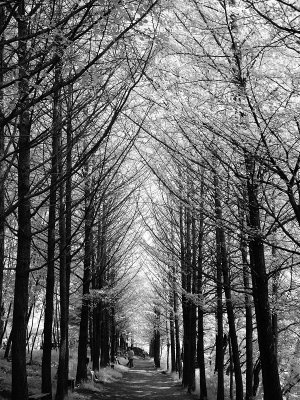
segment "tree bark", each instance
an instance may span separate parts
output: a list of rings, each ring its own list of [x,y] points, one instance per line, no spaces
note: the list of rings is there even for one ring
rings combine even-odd
[[[105,367],[109,364],[110,360],[109,354],[110,350],[110,345],[109,340],[110,336],[109,317],[108,303],[105,301],[106,302],[102,302],[101,324],[101,348],[100,361],[100,365],[101,367]]]
[[[80,325],[79,337],[78,354],[78,359],[76,379],[79,382],[83,381],[87,379],[87,368],[86,361],[87,357],[88,335],[89,311],[89,302],[88,298],[90,285],[91,273],[91,243],[90,239],[92,224],[92,220],[90,198],[90,183],[88,173],[88,164],[85,167],[85,181],[86,179],[85,188],[85,232],[84,263],[83,286],[83,292]]]
[[[176,370],[176,357],[175,338],[175,334],[174,315],[174,302],[173,289],[171,289],[170,294],[170,305],[171,309],[169,313],[169,323],[170,339],[170,343],[171,363],[171,372],[175,372]]]
[[[219,180],[216,172],[214,176],[215,196],[215,202],[216,218],[217,228],[216,226],[217,247],[219,248],[221,260],[221,264],[223,279],[224,291],[226,299],[226,305],[229,328],[229,332],[232,352],[232,356],[234,368],[236,388],[236,400],[243,400],[243,386],[242,375],[239,356],[239,350],[235,325],[235,320],[233,306],[231,298],[231,285],[229,273],[228,258],[227,254],[225,234],[223,224],[223,219],[222,206],[220,196]]]
[[[17,4],[18,14],[18,36],[19,40],[18,45],[19,81],[19,105],[20,110],[19,125],[18,158],[18,210],[17,257],[14,296],[13,324],[12,333],[12,400],[28,399],[28,391],[26,365],[26,335],[28,300],[28,290],[31,247],[31,224],[30,201],[29,195],[30,191],[30,133],[31,127],[30,114],[27,106],[29,94],[29,83],[28,78],[29,64],[27,58],[27,44],[26,40],[28,33],[25,0],[18,0]]]
[[[247,256],[247,244],[245,230],[245,218],[244,205],[239,203],[240,225],[241,234],[240,239],[240,249],[242,258],[243,272],[243,279],[245,291],[245,306],[246,328],[246,389],[245,400],[253,400],[253,326],[252,303],[251,305],[252,297],[252,292],[250,284],[250,270],[248,261]],[[246,199],[246,192],[244,196]]]
[[[249,154],[245,154],[245,161],[247,176],[248,208],[249,206],[249,227],[251,231],[249,243],[249,247],[252,270],[251,271],[254,301],[256,316],[258,339],[262,372],[264,392],[264,400],[282,400],[282,396],[280,384],[273,332],[268,291],[268,279],[266,269],[264,251],[264,246],[261,234],[260,223],[260,208],[258,198],[258,186],[255,176],[255,162],[253,157]]]
[[[4,91],[0,90],[0,338],[3,337],[3,327],[4,323],[2,318],[4,317],[3,312],[4,312],[3,295],[3,282],[5,251],[4,243],[5,237],[5,220],[4,216],[5,210],[5,204],[4,185],[5,181],[4,170],[4,164],[3,160],[4,156],[5,144],[4,138],[5,132],[5,128],[3,122],[4,117],[3,106],[3,92]],[[0,40],[0,87],[2,87],[4,80],[4,38],[5,16],[5,9],[3,5],[0,5],[0,33],[1,31]]]
[[[60,285],[60,332],[59,355],[59,361],[57,377],[57,387],[55,400],[62,400],[68,396],[68,365],[66,362],[68,358],[67,355],[67,339],[68,313],[67,311],[68,305],[67,271],[66,266],[66,240],[65,207],[65,194],[63,181],[60,184],[59,196],[60,200],[59,209],[59,230],[60,240],[59,244],[60,256],[60,267],[59,271]],[[61,179],[63,174],[62,160],[59,161],[59,173]]]
[[[197,270],[197,292],[199,299],[203,301],[203,303],[198,306],[198,329],[197,352],[197,359],[199,368],[200,382],[200,400],[207,400],[207,390],[206,379],[205,360],[204,337],[204,310],[203,312],[204,305],[203,281],[203,250],[204,228],[204,214],[203,210],[204,204],[204,181],[203,170],[201,176],[200,208],[199,223],[198,247]]]
[[[218,373],[217,394],[217,400],[224,400],[224,362],[223,339],[224,334],[223,329],[223,299],[222,301],[223,293],[222,265],[222,255],[221,251],[220,242],[219,231],[216,226],[216,272],[217,286],[216,290],[217,298],[217,307],[216,314],[217,324],[216,347],[216,365],[215,369]]]
[[[42,393],[52,393],[51,360],[52,340],[53,318],[54,311],[53,298],[55,282],[55,247],[56,239],[55,235],[56,219],[57,197],[58,169],[58,158],[59,144],[61,136],[62,125],[61,116],[61,105],[60,90],[56,90],[54,93],[53,107],[52,144],[51,169],[51,181],[49,201],[48,233],[47,248],[47,267],[46,290],[46,298],[44,324],[43,356],[42,359]],[[55,82],[59,84],[61,71],[56,66],[55,71]]]
[[[160,368],[160,310],[156,307],[155,306],[154,312],[155,316],[154,327],[154,341],[153,345],[154,355],[154,363],[156,368]]]

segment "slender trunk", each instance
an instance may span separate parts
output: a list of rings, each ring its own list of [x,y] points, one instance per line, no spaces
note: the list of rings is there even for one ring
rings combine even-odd
[[[277,312],[278,292],[278,288],[280,273],[279,271],[275,270],[272,281],[272,329],[274,341],[274,349],[276,358],[278,358],[278,316]],[[276,269],[276,261],[277,251],[276,247],[274,242],[274,244],[272,244],[272,252],[273,264]]]
[[[154,363],[156,368],[160,368],[160,322],[160,311],[156,306],[154,310],[155,316],[154,335]]]
[[[223,302],[222,298],[223,294],[222,265],[222,255],[220,243],[221,243],[220,237],[219,235],[220,233],[218,228],[216,228],[216,272],[217,286],[216,290],[217,298],[217,309],[216,314],[217,324],[216,347],[216,365],[215,369],[218,373],[217,394],[217,400],[224,400],[224,362],[223,339]]]
[[[189,316],[190,332],[190,345],[189,354],[190,372],[191,370],[188,391],[190,393],[195,390],[196,383],[195,380],[195,373],[196,351],[196,331],[197,325],[196,321],[197,313],[197,308],[195,302],[191,299],[189,303],[189,310],[190,318]],[[192,282],[191,283],[191,292],[194,296],[196,293],[197,271],[197,248],[196,241],[197,243],[196,230],[196,223],[194,214],[194,210],[191,214],[191,250],[192,252],[191,269],[190,273]]]
[[[102,304],[100,300],[96,300],[93,306],[93,312],[92,310],[93,316],[92,320],[93,322],[93,339],[92,350],[93,370],[99,370],[100,366],[100,343],[101,337],[100,339],[101,329],[101,310]],[[97,244],[97,258],[96,265],[101,267],[93,270],[93,278],[92,282],[93,286],[93,289],[100,289],[102,280],[102,273],[101,269],[102,263],[102,227],[101,220],[98,221]]]
[[[6,332],[7,327],[11,311],[12,306],[12,302],[10,302],[6,317],[4,325],[1,336],[0,337],[0,343],[2,343],[3,338]]]
[[[9,335],[5,351],[4,356],[4,358],[8,359],[9,357],[12,341],[12,330],[11,330]]]
[[[48,232],[47,249],[47,267],[46,290],[45,316],[44,321],[44,338],[42,364],[42,393],[52,393],[51,361],[52,339],[54,304],[53,306],[54,296],[53,298],[55,283],[55,247],[56,239],[55,235],[56,221],[57,195],[58,173],[58,160],[59,144],[61,139],[62,129],[61,102],[61,90],[57,89],[54,93],[53,100],[52,131],[52,145],[51,168],[51,180],[49,200]],[[54,80],[57,85],[61,82],[61,66],[59,63],[55,68],[55,75]]]
[[[89,309],[89,301],[87,298],[89,293],[91,274],[91,242],[90,240],[92,221],[90,199],[90,183],[88,173],[88,164],[85,167],[85,208],[86,212],[85,219],[85,237],[84,260],[83,289],[82,305],[81,310],[80,329],[79,334],[78,357],[76,380],[79,382],[87,379],[87,368],[86,361],[87,357],[88,335]]]
[[[4,163],[3,161],[5,145],[4,137],[5,133],[5,129],[3,123],[4,114],[3,111],[3,92],[0,88],[0,338],[3,337],[3,326],[4,324],[2,319],[4,310],[3,299],[3,285],[4,263],[5,256],[4,253],[5,249],[4,245],[5,233],[5,221],[4,217],[5,209],[4,180],[5,182],[4,169]],[[2,33],[0,36],[0,87],[2,87],[4,80],[4,37],[5,15],[5,9],[3,5],[0,5],[0,32]]]
[[[31,127],[30,114],[27,108],[29,92],[29,79],[28,81],[29,64],[27,58],[27,45],[26,38],[28,34],[25,0],[18,0],[18,36],[19,40],[18,47],[19,77],[19,108],[24,110],[20,112],[19,123],[18,160],[18,199],[19,203],[18,208],[17,255],[14,296],[13,325],[12,332],[12,400],[28,400],[28,391],[26,365],[26,336],[28,300],[28,289],[31,248],[31,234],[30,191],[30,131]]]
[[[66,214],[65,218],[66,228],[66,250],[65,248],[66,265],[66,320],[69,321],[69,309],[70,287],[71,266],[72,260],[71,244],[72,236],[72,177],[71,173],[72,165],[72,150],[73,146],[72,137],[72,119],[73,115],[72,104],[72,94],[73,88],[70,86],[67,93],[67,127],[66,131],[67,141],[66,169]],[[67,323],[66,330],[66,338],[67,342],[66,347],[67,347],[65,363],[67,367],[69,364],[69,327]]]
[[[171,341],[171,349],[172,371],[175,371],[179,373],[179,380],[181,377],[181,369],[180,346],[180,336],[179,332],[178,309],[178,295],[176,285],[176,264],[174,258],[174,254],[172,254],[172,262],[170,274],[171,274],[171,280],[170,303],[170,309],[171,307],[170,316],[170,321]],[[172,223],[171,228],[172,243],[173,241],[173,234],[174,227]]]
[[[170,337],[170,343],[171,363],[171,372],[175,372],[176,370],[176,356],[175,339],[175,335],[174,316],[174,310],[173,306],[174,302],[173,290],[171,290],[170,297],[170,305],[171,309],[169,313],[169,317]]]
[[[266,270],[263,241],[260,232],[260,208],[258,198],[258,186],[255,180],[255,162],[253,158],[250,154],[246,154],[245,159],[246,169],[248,178],[247,181],[249,216],[249,226],[251,233],[249,244],[250,255],[252,270],[251,269],[254,303],[255,307],[259,348],[264,390],[264,400],[282,400],[282,394],[280,384],[273,332],[268,291],[268,279]]]
[[[224,291],[226,299],[226,305],[229,328],[230,339],[231,345],[235,376],[236,390],[236,400],[243,400],[243,386],[242,375],[239,356],[239,350],[236,331],[235,324],[235,320],[233,306],[231,296],[231,285],[229,273],[228,259],[226,247],[225,232],[224,233],[223,223],[222,206],[220,198],[219,180],[216,173],[214,177],[215,195],[215,202],[217,225],[217,245],[219,248],[221,260],[221,264],[223,279]]]
[[[203,250],[204,228],[204,214],[203,210],[204,204],[204,183],[203,170],[201,176],[201,194],[200,192],[201,199],[200,208],[199,225],[198,248],[197,271],[197,293],[199,298],[203,301],[202,305],[198,305],[198,330],[197,353],[197,359],[199,368],[200,382],[200,400],[207,400],[207,390],[206,379],[205,360],[204,337],[204,314],[203,310],[204,304],[203,281]]]
[[[253,321],[251,299],[250,274],[250,270],[248,261],[247,256],[247,245],[245,233],[245,217],[244,212],[243,205],[240,205],[239,209],[240,217],[240,228],[241,232],[240,245],[240,249],[242,258],[243,272],[243,279],[245,291],[245,306],[246,328],[246,389],[245,400],[253,400]]]
[[[232,348],[230,336],[228,341],[229,355],[229,377],[230,381],[229,394],[230,400],[233,400],[233,371],[234,367],[233,363]]]
[[[116,353],[115,354],[116,348],[116,335],[115,316],[115,310],[113,306],[111,308],[111,327],[110,338],[111,348],[110,361],[113,362],[115,361],[115,357]]]
[[[30,364],[32,363],[33,359],[33,352],[36,340],[39,332],[39,328],[43,317],[44,316],[43,309],[42,309],[40,313],[38,321],[38,325],[37,325],[33,341],[32,340],[32,344],[30,354]],[[43,304],[44,306],[44,301]]]
[[[167,348],[167,371],[169,371],[170,361],[169,362],[170,352],[170,339],[169,332],[168,319],[168,315],[166,315],[166,332]]]
[[[178,295],[177,291],[174,291],[174,311],[175,319],[174,317],[175,333],[175,337],[176,357],[176,367],[178,372],[179,378],[180,380],[182,376],[181,351],[180,344],[180,334],[179,319],[178,312],[179,308],[178,303],[179,302]]]
[[[188,360],[189,356],[189,331],[188,320],[189,316],[188,311],[188,299],[187,294],[189,290],[188,286],[189,282],[188,259],[187,261],[188,256],[190,256],[190,252],[188,253],[187,242],[188,244],[188,237],[185,244],[185,229],[182,206],[180,204],[180,211],[179,209],[180,217],[180,256],[181,266],[182,288],[182,306],[183,328],[183,366],[182,383],[184,387],[188,387],[189,375],[189,364]],[[186,227],[186,232],[190,233],[189,232],[189,227]]]
[[[110,346],[109,339],[110,336],[109,331],[110,331],[109,326],[109,317],[108,306],[107,302],[103,302],[102,314],[101,319],[101,349],[100,366],[102,367],[106,367],[109,363],[110,360],[109,355]]]
[[[68,301],[67,279],[66,262],[66,245],[65,202],[65,196],[64,185],[61,181],[59,193],[59,230],[60,240],[59,244],[60,258],[60,267],[59,271],[60,285],[60,332],[59,355],[59,361],[57,377],[57,388],[55,400],[63,400],[68,394],[68,365],[66,362],[68,358],[67,355],[67,337],[68,315],[67,311]],[[60,178],[62,178],[63,172],[63,168],[60,159],[59,166]]]
[[[28,325],[27,323],[27,333],[26,344],[28,347],[28,353],[29,351],[29,341],[32,334],[33,327],[35,316],[35,312],[36,300],[35,296],[34,296],[32,304],[30,306],[30,310],[29,314],[32,315],[31,321],[31,325],[29,330]],[[28,323],[30,318],[30,316],[28,319]]]
[[[100,366],[100,321],[101,309],[101,305],[99,302],[94,306],[93,311],[93,341],[92,350],[93,348],[92,356],[93,366],[93,370],[99,370]]]

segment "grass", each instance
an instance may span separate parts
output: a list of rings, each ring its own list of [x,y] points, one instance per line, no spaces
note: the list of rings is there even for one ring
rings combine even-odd
[[[41,378],[42,350],[35,350],[32,363],[27,365],[27,377],[29,394],[41,393]],[[4,350],[0,350],[0,400],[9,400],[11,397],[11,363],[4,358]],[[104,382],[111,382],[121,378],[124,372],[125,372],[129,369],[125,365],[128,360],[120,359],[121,364],[115,365],[115,368],[108,367],[96,371],[99,381]],[[69,399],[78,400],[87,399],[87,396],[96,393],[100,393],[103,389],[103,385],[97,382],[88,381],[84,383],[77,389],[73,392],[69,392]],[[55,395],[56,387],[56,381],[55,376],[57,371],[58,361],[58,351],[52,350],[52,391]],[[70,355],[69,370],[69,377],[76,377],[76,372],[77,362],[76,355],[71,353]]]

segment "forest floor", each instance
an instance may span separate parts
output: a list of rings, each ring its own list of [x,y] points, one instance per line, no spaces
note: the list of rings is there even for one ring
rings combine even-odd
[[[92,393],[88,390],[85,389],[77,390],[87,400],[109,399],[114,400],[132,400],[146,398],[150,400],[188,400],[196,399],[196,396],[188,394],[186,389],[183,389],[180,383],[173,380],[171,376],[158,369],[153,366],[153,360],[149,359],[144,360],[137,358],[134,361],[134,367],[124,374],[123,377],[112,382],[105,383],[100,393]]]
[[[153,359],[143,359],[136,357],[134,360],[134,367],[130,369],[126,367],[127,359],[120,358],[121,365],[116,364],[114,369],[108,368],[102,369],[98,374],[102,383],[93,383],[90,381],[86,383],[81,387],[76,387],[74,391],[69,390],[69,400],[97,400],[101,399],[122,400],[133,400],[145,398],[152,400],[195,400],[197,396],[188,394],[186,389],[183,389],[180,381],[163,370],[155,368],[153,364]],[[3,358],[3,351],[0,351],[0,400],[9,400],[11,387],[11,363]],[[28,379],[29,393],[40,393],[41,378],[40,375],[40,363],[37,359],[33,364],[28,366]],[[53,393],[55,393],[55,378],[54,380]],[[57,368],[53,368],[54,375]],[[40,355],[39,352],[36,356]]]

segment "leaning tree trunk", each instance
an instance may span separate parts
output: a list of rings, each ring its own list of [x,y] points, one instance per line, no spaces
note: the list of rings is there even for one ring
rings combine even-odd
[[[30,114],[27,108],[29,93],[29,80],[28,76],[29,68],[29,64],[27,59],[28,53],[26,38],[28,37],[27,16],[25,2],[24,0],[18,0],[18,36],[19,88],[19,107],[20,111],[19,122],[18,163],[18,221],[17,244],[17,255],[14,296],[13,324],[12,333],[12,400],[28,400],[28,391],[26,367],[26,335],[28,299],[28,290],[31,248],[31,231],[30,194]]]
[[[253,294],[256,316],[257,330],[264,391],[264,400],[282,400],[282,394],[280,384],[273,332],[268,291],[268,278],[266,270],[263,241],[261,236],[260,221],[260,208],[258,198],[258,186],[255,176],[255,162],[253,156],[249,154],[245,154],[245,161],[247,176],[248,206],[249,208],[249,226],[251,234],[249,241],[250,258],[252,267],[251,271],[253,290]]]
[[[12,306],[12,302],[10,302],[7,313],[6,315],[4,324],[1,336],[0,337],[0,343],[2,343],[3,338],[6,332],[7,327],[11,311]],[[5,356],[4,357],[5,359]]]

